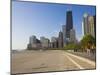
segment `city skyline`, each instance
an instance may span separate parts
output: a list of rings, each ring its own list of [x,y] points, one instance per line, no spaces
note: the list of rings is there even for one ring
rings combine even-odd
[[[12,45],[13,49],[21,49],[26,48],[27,44],[29,40],[29,37],[32,35],[36,35],[37,37],[38,38],[42,36],[46,36],[45,37],[50,39],[52,36],[56,36],[57,37],[59,32],[62,28],[63,27],[61,26],[66,24],[66,12],[67,10],[71,10],[73,13],[73,25],[75,29],[76,33],[76,36],[79,41],[82,36],[82,18],[84,13],[88,13],[90,15],[95,15],[96,11],[95,13],[95,7],[93,6],[83,6],[79,5],[65,4],[53,4],[39,3],[23,2],[13,1],[12,4]],[[28,10],[30,11],[27,11]]]

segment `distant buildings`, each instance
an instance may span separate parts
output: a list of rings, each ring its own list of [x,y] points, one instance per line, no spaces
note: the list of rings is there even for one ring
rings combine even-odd
[[[60,48],[58,49],[65,47],[67,44],[72,43],[77,43],[76,34],[75,29],[73,27],[73,18],[72,11],[67,11],[66,14],[66,24],[64,25],[62,25],[62,30],[59,32],[58,37],[51,37],[51,40],[49,40],[49,39],[44,37],[40,37],[40,40],[37,39],[35,35],[34,37],[34,35],[29,38],[29,44],[27,46],[28,49],[51,49],[49,48],[53,49]],[[83,15],[82,28],[83,35],[85,35],[89,34],[93,36],[94,38],[96,35],[96,15],[92,16],[91,16],[86,13]]]
[[[63,48],[63,34],[60,30],[58,40],[58,46],[59,48]]]
[[[67,38],[70,38],[70,30],[73,29],[73,20],[72,11],[67,11],[66,18],[66,34]]]
[[[49,48],[50,42],[50,40],[49,39],[44,37],[40,37],[40,40],[42,49],[46,49]]]
[[[62,27],[63,39],[63,46],[66,46],[67,42],[66,37],[67,39],[66,34],[66,25],[63,25]]]
[[[70,32],[70,42],[72,43],[76,43],[76,38],[75,29],[71,29]]]
[[[89,24],[89,32],[94,38],[95,36],[95,32],[94,28],[95,30],[94,25],[94,17],[93,16],[89,16],[89,20],[88,18]]]
[[[82,33],[85,35],[89,34],[89,30],[88,19],[89,16],[86,12],[83,17],[83,28],[84,32]]]
[[[26,47],[29,49],[40,49],[41,48],[41,44],[40,40],[37,39],[36,36],[35,37],[34,35],[30,37],[28,46]]]
[[[84,30],[84,24],[82,20],[82,36],[84,36],[85,32],[84,33],[85,28]]]
[[[52,37],[51,39],[51,43],[50,48],[58,48],[58,38],[56,37]]]
[[[37,37],[36,39],[36,35],[35,37],[34,35],[30,37],[29,42],[31,44],[36,43]]]
[[[29,40],[29,44],[27,46],[28,49],[46,49],[50,47],[50,40],[49,39],[44,37],[40,37],[40,40],[37,39],[36,36],[32,35],[34,36],[31,36]]]
[[[66,14],[66,24],[62,26],[63,40],[63,47],[64,47],[68,44],[72,42],[75,43],[76,39],[76,35],[75,31],[73,27],[73,16],[72,11],[67,11]]]
[[[66,41],[66,45],[69,43],[73,43],[71,42],[75,43],[76,39],[76,35],[75,31],[73,27],[73,16],[72,11],[67,11],[66,16],[66,39],[64,38]],[[63,27],[63,29],[64,29],[64,28]]]
[[[85,35],[89,34],[93,36],[94,37],[96,37],[96,16],[92,16],[87,14],[86,12],[83,17],[82,29],[83,31],[82,30],[83,34],[84,35]]]

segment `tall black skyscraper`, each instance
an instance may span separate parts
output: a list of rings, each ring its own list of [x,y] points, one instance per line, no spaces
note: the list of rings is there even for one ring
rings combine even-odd
[[[66,16],[66,34],[67,38],[70,38],[70,30],[73,29],[73,20],[72,11],[67,11]]]

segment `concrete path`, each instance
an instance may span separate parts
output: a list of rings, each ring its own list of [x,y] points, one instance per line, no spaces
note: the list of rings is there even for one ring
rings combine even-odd
[[[95,62],[92,61],[88,59],[78,56],[74,55],[75,54],[68,53],[64,51],[60,50],[49,50],[45,51],[25,51],[14,53],[12,55],[12,74],[24,73],[28,73],[41,72],[55,71],[59,71],[72,70],[88,69],[95,69]]]

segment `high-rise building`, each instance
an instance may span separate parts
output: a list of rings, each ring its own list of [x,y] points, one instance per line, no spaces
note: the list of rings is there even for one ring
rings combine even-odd
[[[48,41],[50,40],[44,37],[40,37],[40,40],[42,48],[49,48],[50,41]]]
[[[86,13],[85,13],[83,17],[82,30],[84,34],[85,35],[89,34],[93,36],[94,38],[96,35],[96,16],[91,16]]]
[[[94,17],[93,16],[89,16],[88,20],[89,26],[89,34],[91,34],[94,38],[95,36],[95,30],[94,26],[95,28],[94,23]]]
[[[35,37],[34,35],[30,37],[29,42],[31,44],[36,43],[37,40],[36,35]]]
[[[51,40],[51,48],[58,48],[58,38],[56,37],[52,37]]]
[[[29,40],[29,44],[27,46],[28,49],[40,49],[41,47],[40,39],[39,41],[36,37],[36,35],[35,37],[34,35],[30,37]]]
[[[75,31],[76,30],[72,29],[70,31],[70,42],[72,43],[76,43],[76,40]]]
[[[63,47],[63,34],[60,30],[58,40],[58,47],[61,48]]]
[[[70,38],[70,30],[73,29],[73,20],[72,11],[67,11],[66,18],[66,34],[67,38]]]
[[[84,36],[84,24],[82,20],[82,36]]]
[[[65,47],[67,43],[66,36],[66,25],[63,25],[62,27],[63,39],[63,44]]]
[[[83,30],[82,28],[84,35],[90,34],[89,33],[89,27],[88,18],[89,16],[86,12],[83,17]]]

